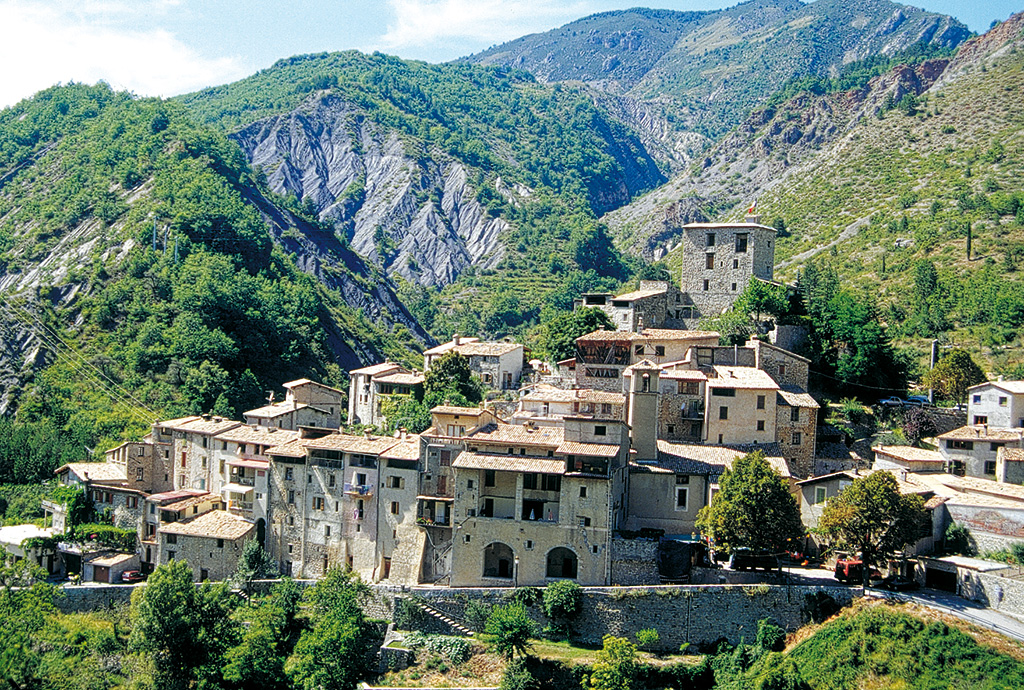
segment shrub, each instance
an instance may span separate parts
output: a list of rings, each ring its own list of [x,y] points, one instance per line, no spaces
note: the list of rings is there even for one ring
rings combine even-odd
[[[944,537],[945,549],[948,553],[953,554],[969,556],[974,554],[970,532],[968,528],[958,523],[951,523],[947,529]]]
[[[509,660],[518,652],[522,656],[531,647],[530,638],[535,637],[537,633],[536,625],[529,617],[524,606],[516,604],[494,607],[486,624],[486,632],[495,637],[493,645],[495,651]]]
[[[414,631],[405,637],[404,644],[411,649],[421,649],[428,653],[445,659],[454,664],[461,664],[469,658],[471,650],[471,646],[468,640],[461,637],[420,633]],[[432,661],[435,666],[440,664],[436,661]]]
[[[756,641],[758,646],[765,652],[781,652],[785,646],[786,631],[774,624],[769,619],[763,619],[758,621],[758,628]]]
[[[582,589],[577,583],[567,580],[561,580],[549,584],[545,589],[543,595],[543,605],[544,611],[548,618],[568,636],[571,621],[578,617],[582,610]]]
[[[476,600],[471,600],[466,606],[464,616],[466,621],[473,630],[478,632],[484,630],[486,626],[487,620],[493,608],[492,605]]]
[[[657,630],[653,628],[638,630],[635,635],[637,644],[640,648],[648,650],[657,645],[660,641],[660,635]]]
[[[537,680],[532,674],[529,669],[525,659],[517,658],[508,663],[499,685],[499,690],[534,690],[539,687]]]

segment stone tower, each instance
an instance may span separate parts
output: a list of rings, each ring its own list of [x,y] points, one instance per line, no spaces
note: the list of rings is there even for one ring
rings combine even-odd
[[[653,460],[657,458],[658,398],[660,367],[649,359],[643,359],[627,369],[626,373],[629,377],[628,423],[631,428],[631,437],[636,460]]]
[[[760,223],[760,217],[749,215],[743,223],[694,223],[683,226],[684,244],[681,277],[681,287],[688,309],[682,315],[687,328],[695,328],[701,318],[717,316],[731,307],[737,296],[742,293],[752,279],[773,280],[776,230]]]

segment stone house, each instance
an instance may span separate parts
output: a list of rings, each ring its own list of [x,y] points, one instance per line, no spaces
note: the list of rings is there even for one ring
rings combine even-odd
[[[699,510],[710,503],[718,487],[718,481],[725,470],[731,468],[734,461],[755,449],[765,451],[767,460],[786,479],[790,474],[785,459],[776,455],[778,449],[772,445],[759,447],[732,447],[686,444],[658,440],[656,458],[631,461],[629,469],[629,514],[625,524],[628,530],[660,529],[670,536],[683,536],[697,534],[696,520]]]
[[[245,543],[255,536],[255,525],[244,518],[224,510],[214,509],[172,522],[162,524],[157,532],[158,562],[165,563],[175,560],[186,560],[193,571],[195,581],[213,580],[218,581],[227,579],[236,571]]]
[[[212,459],[215,446],[215,436],[240,426],[239,422],[212,415],[200,415],[158,422],[154,424],[152,436],[156,441],[168,444],[171,478],[175,489],[196,489],[202,491],[210,491],[216,481],[217,467]]]
[[[147,572],[151,572],[155,566],[161,562],[159,531],[164,525],[193,517],[206,512],[223,509],[224,504],[218,495],[199,490],[181,489],[149,495],[145,498],[144,511],[140,526],[140,558],[142,569]]]
[[[661,369],[659,377],[659,408],[657,414],[657,438],[675,442],[701,443],[704,438],[704,425],[707,375],[700,370],[671,366]]]
[[[774,268],[774,249],[776,229],[760,224],[758,217],[751,216],[743,223],[694,223],[683,226],[681,284],[684,306],[681,317],[687,328],[694,327],[702,318],[716,316],[729,309],[738,295],[743,292],[751,280],[772,281]]]
[[[556,579],[573,579],[584,585],[611,584],[611,535],[623,522],[625,507],[626,467],[629,444],[628,429],[623,422],[566,416],[561,427],[491,425],[466,438],[467,450],[459,454],[452,464],[455,474],[454,520],[457,526],[452,545],[451,586],[494,586],[541,585]]]
[[[478,338],[455,335],[452,341],[439,345],[424,352],[424,372],[428,371],[433,363],[447,352],[454,351],[467,358],[470,368],[480,379],[486,388],[493,390],[514,390],[518,389],[524,363],[524,349],[521,344],[502,342],[481,342]]]
[[[991,381],[973,386],[968,389],[968,423],[973,426],[986,426],[1001,429],[1024,428],[1024,381],[1000,381]]]
[[[615,296],[609,293],[587,293],[574,302],[574,307],[598,308],[607,314],[617,329],[635,331],[643,326],[654,328],[684,329],[683,312],[692,309],[684,305],[682,293],[676,286],[666,281],[653,281],[641,280],[637,290]]]
[[[769,375],[761,370],[745,367],[714,366],[713,370],[714,376],[707,379],[706,420],[705,440],[709,443],[720,445],[757,443],[766,444],[776,442],[777,409],[779,386]]]
[[[171,479],[169,457],[159,453],[157,447],[149,441],[137,442],[129,441],[105,452],[105,462],[122,466],[128,486],[149,493],[165,491],[173,488]]]
[[[421,389],[424,381],[423,375],[392,362],[385,362],[349,371],[350,381],[348,416],[348,424],[366,424],[382,428],[386,422],[381,413],[381,404],[385,396],[394,395],[410,395]]]
[[[720,337],[718,332],[673,330],[645,328],[640,331],[607,331],[600,329],[576,339],[576,387],[618,392],[626,390],[622,375],[627,367],[645,359],[661,364],[684,360],[691,347],[716,346]]]
[[[530,422],[538,426],[559,426],[565,416],[592,416],[596,418],[624,421],[626,396],[620,393],[588,389],[562,389],[540,383],[530,391],[520,397],[517,411],[512,416],[512,422],[518,424]]]
[[[11,564],[24,559],[30,559],[51,574],[59,570],[59,558],[56,552],[39,547],[25,547],[24,542],[29,539],[38,538],[47,539],[61,533],[52,528],[42,528],[32,524],[0,526],[0,564]]]
[[[126,475],[125,466],[117,461],[89,463],[68,463],[56,469],[55,473],[59,484],[81,486],[96,513],[121,528],[136,528],[141,517],[147,491],[136,486],[148,487],[148,482],[139,479],[140,473],[134,470],[130,478]],[[67,526],[67,506],[44,499],[42,503],[46,522],[52,526],[57,533],[64,533]],[[144,461],[131,469],[140,469],[144,472],[147,465]]]
[[[792,387],[784,387],[776,392],[776,442],[780,446],[782,453],[790,462],[793,471],[800,476],[809,476],[813,474],[816,453],[817,414],[819,406],[812,396],[798,388]]]
[[[941,454],[935,451],[909,446],[883,446],[873,446],[874,460],[872,468],[892,471],[896,473],[903,472],[922,473],[943,472],[945,468],[945,461]]]
[[[1014,449],[1021,448],[1024,429],[1018,428],[998,428],[985,425],[967,425],[938,436],[939,451],[947,464],[947,468],[952,474],[996,480],[998,454],[1001,449]]]
[[[272,447],[283,444],[298,438],[300,432],[273,427],[265,427],[241,425],[219,434],[214,438],[213,457],[217,472],[212,476],[210,491],[221,495],[229,511],[254,522],[257,526],[257,538],[266,548],[267,522],[269,511],[269,483],[270,461],[267,451]]]
[[[128,570],[140,570],[140,562],[138,553],[100,552],[84,557],[82,565],[82,582],[116,583],[121,581],[123,573]]]

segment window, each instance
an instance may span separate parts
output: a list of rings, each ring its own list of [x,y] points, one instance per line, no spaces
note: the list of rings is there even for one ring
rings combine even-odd
[[[333,473],[328,476],[328,486],[331,487],[335,487],[336,485],[336,477]]]
[[[983,425],[988,424],[988,419],[986,415],[975,415],[974,418],[973,424],[978,425]]]
[[[313,510],[324,510],[324,501],[323,497],[313,497]]]
[[[484,487],[494,487],[496,479],[494,470],[485,470],[485,476]]]
[[[523,475],[523,483],[524,489],[531,490],[535,490],[537,487],[537,474],[533,473],[527,473]]]
[[[825,487],[816,487],[815,489],[814,504],[820,504],[825,502],[827,497],[827,491]]]
[[[391,514],[396,515],[400,514],[400,504],[396,501],[392,501],[390,505],[390,510]]]
[[[603,425],[598,425],[594,427],[594,436],[603,436],[607,435],[607,427]]]
[[[293,553],[293,544],[288,544],[288,553],[291,554]]]
[[[293,468],[289,467],[288,467],[286,468],[285,469],[285,480],[289,481],[293,480]]]
[[[764,410],[765,408],[766,397],[763,395],[758,395],[757,398],[756,409],[760,410]]]
[[[670,424],[668,425],[667,426],[667,432],[670,436],[671,435],[675,433],[675,426],[671,424]]]
[[[689,475],[675,475],[675,481],[676,485],[689,485]]]
[[[467,489],[470,490],[474,489],[475,484],[474,480],[470,479],[468,480],[467,481]]]
[[[599,547],[597,544],[593,544],[595,545],[592,545],[592,553],[597,554],[599,551]]]
[[[792,432],[792,445],[800,445],[802,441],[802,436],[801,432]]]
[[[688,319],[693,318],[692,308],[688,307],[683,307],[680,312],[677,318]]]
[[[765,431],[765,420],[757,420],[756,425],[756,430],[759,431]]]
[[[721,406],[719,410],[719,420],[728,420],[728,406]]]
[[[687,510],[688,504],[688,487],[677,486],[675,490],[676,496],[675,509],[684,511]]]
[[[738,269],[739,267],[739,260],[737,259],[733,259],[732,268],[734,269]]]
[[[778,366],[778,372],[780,377],[781,377],[785,376],[786,372],[786,365],[780,363]]]
[[[984,464],[984,473],[987,475],[996,475],[996,461],[986,461]]]
[[[735,249],[736,253],[747,253],[748,238],[748,234],[744,233],[740,233],[736,235],[735,244]]]
[[[696,381],[678,381],[678,393],[688,395],[699,395],[699,383]]]
[[[287,519],[287,524],[290,526],[294,526],[295,522],[294,516],[289,515]]]
[[[999,404],[999,406],[1003,407],[1007,406],[1008,401],[1007,397],[1000,396],[998,400]]]
[[[313,476],[312,474],[308,474],[307,477],[307,484],[311,484],[313,480]]]
[[[720,397],[735,397],[736,392],[734,388],[719,388],[717,387],[712,389],[712,395]]]
[[[388,487],[394,489],[404,489],[404,481],[402,477],[396,476],[388,476]]]
[[[531,540],[526,540],[525,545],[525,549],[528,550],[532,550],[534,546],[533,541]]]
[[[709,291],[709,280],[705,279],[703,282],[703,291]]]
[[[733,282],[731,285],[731,291],[734,291],[734,293],[737,289],[737,283]]]
[[[329,538],[331,535],[331,526],[329,525],[325,525],[325,527],[324,534],[325,538]]]
[[[977,404],[981,403],[981,396],[980,394],[976,394],[972,396],[972,402],[973,404]]]
[[[356,483],[360,485],[366,485],[367,481],[367,475],[364,473],[358,473],[355,475]]]
[[[223,548],[224,544],[224,539],[222,538],[218,538],[217,541],[217,547],[219,548]]]
[[[289,490],[288,492],[288,496],[287,503],[290,505],[294,505],[295,501],[295,491],[293,490]]]
[[[644,349],[643,345],[636,345],[634,349],[634,352],[636,356],[643,356]]]
[[[169,551],[167,555],[167,558],[168,562],[175,560],[176,552],[174,551]]]
[[[715,242],[716,238],[715,233],[707,233],[706,238],[706,246],[710,247],[715,246]]]
[[[712,253],[707,253],[705,258],[706,258],[705,264],[707,269],[713,269],[715,261],[715,255]]]
[[[793,422],[800,422],[800,408],[796,407],[792,407],[790,414],[790,420]]]
[[[580,516],[578,517],[580,526],[587,527],[591,526],[591,517]]]
[[[665,354],[665,347],[663,346],[656,346],[655,349],[655,355],[659,357],[663,357]]]
[[[144,481],[144,468],[140,467],[139,466],[136,470],[136,481],[140,481],[138,482]]]
[[[582,485],[579,489],[579,497],[582,498],[586,498],[587,496],[587,487]]]
[[[464,536],[464,543],[470,543],[471,541],[471,535],[467,534],[465,535]]]
[[[177,544],[177,534],[165,534],[165,542],[168,544]]]

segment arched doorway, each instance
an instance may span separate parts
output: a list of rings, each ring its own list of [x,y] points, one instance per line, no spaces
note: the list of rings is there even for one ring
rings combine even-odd
[[[578,562],[576,554],[570,549],[563,547],[556,547],[549,552],[547,556],[547,562],[546,575],[550,578],[563,578],[576,579],[578,572]]]
[[[499,542],[495,542],[484,548],[484,558],[483,577],[513,579],[514,558],[514,554],[510,546]]]
[[[259,518],[256,523],[256,533],[257,542],[266,550],[266,522],[263,518]]]

